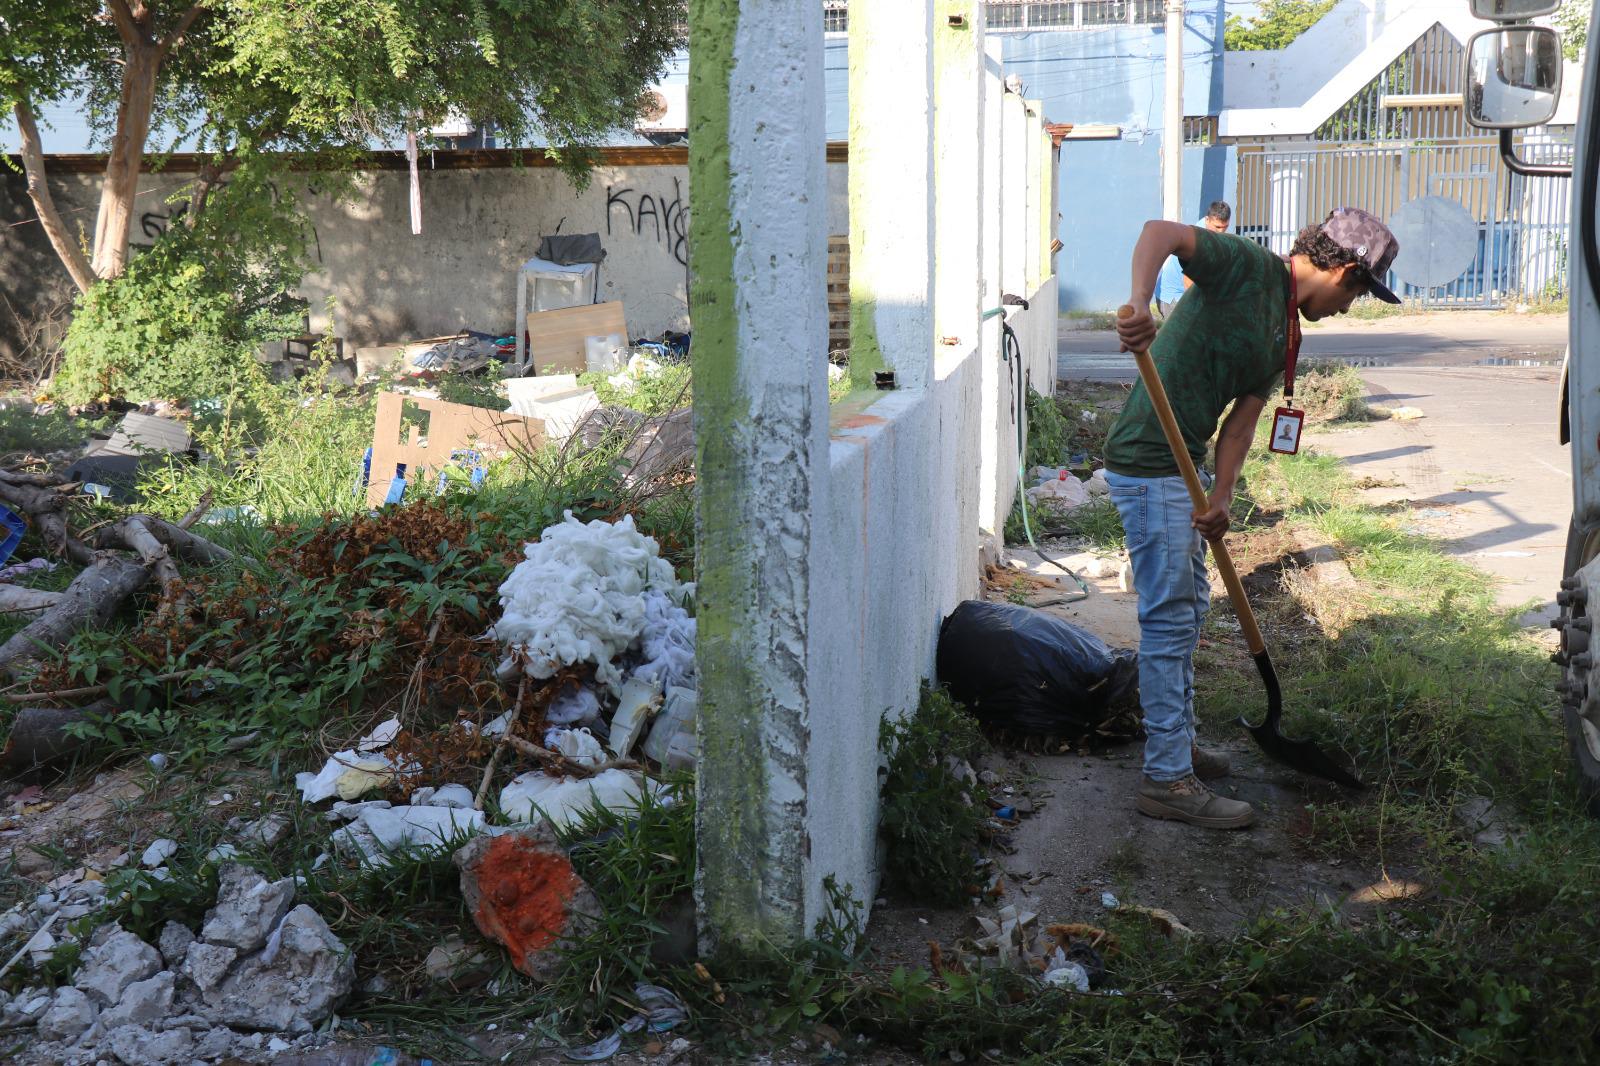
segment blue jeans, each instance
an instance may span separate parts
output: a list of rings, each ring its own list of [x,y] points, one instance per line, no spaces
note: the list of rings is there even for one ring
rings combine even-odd
[[[1144,774],[1163,783],[1183,778],[1192,772],[1192,747],[1195,737],[1193,653],[1209,606],[1210,588],[1205,559],[1205,541],[1192,526],[1193,505],[1181,477],[1149,478],[1128,477],[1107,472],[1106,478],[1125,531],[1137,596],[1141,638],[1139,653],[1139,684],[1146,734]]]

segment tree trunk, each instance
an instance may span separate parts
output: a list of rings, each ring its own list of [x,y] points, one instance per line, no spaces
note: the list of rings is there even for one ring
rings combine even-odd
[[[27,180],[28,193],[45,233],[79,290],[86,292],[96,279],[88,259],[61,220],[48,187],[40,138],[31,108],[26,102],[17,102],[13,109],[21,140],[21,153]]]
[[[0,757],[0,763],[13,771],[48,763],[70,755],[83,746],[84,741],[67,734],[67,727],[77,722],[88,721],[116,713],[116,706],[110,700],[101,700],[81,708],[24,708],[18,711]]]
[[[159,68],[165,50],[155,43],[139,40],[125,44],[125,64],[118,108],[116,129],[106,167],[95,237],[93,269],[100,278],[115,277],[121,273],[127,262],[128,242],[143,155],[156,93]]]

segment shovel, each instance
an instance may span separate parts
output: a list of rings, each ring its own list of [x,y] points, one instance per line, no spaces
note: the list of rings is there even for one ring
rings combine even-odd
[[[1354,788],[1364,787],[1360,779],[1311,741],[1290,739],[1281,733],[1282,699],[1280,684],[1252,610],[1222,538],[1209,541],[1218,570],[1223,579],[1249,649],[1265,684],[1268,700],[1267,714],[1261,725],[1252,725],[1242,715],[1238,720],[1267,756],[1292,768]],[[1133,351],[1137,366],[1170,448],[1182,474],[1196,512],[1203,512],[1209,507],[1205,492],[1183,439],[1155,365],[1147,351]],[[1117,311],[1119,320],[1132,316],[1135,310],[1126,304]]]

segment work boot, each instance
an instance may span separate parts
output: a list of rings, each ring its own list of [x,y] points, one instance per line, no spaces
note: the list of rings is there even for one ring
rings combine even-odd
[[[1210,780],[1226,776],[1231,772],[1231,765],[1227,757],[1219,753],[1200,748],[1198,745],[1192,745],[1192,767],[1194,775],[1203,780]]]
[[[1243,828],[1253,823],[1255,813],[1248,803],[1218,796],[1192,774],[1172,782],[1158,782],[1144,776],[1137,792],[1136,804],[1141,813],[1157,818],[1176,820],[1200,827],[1219,829]]]

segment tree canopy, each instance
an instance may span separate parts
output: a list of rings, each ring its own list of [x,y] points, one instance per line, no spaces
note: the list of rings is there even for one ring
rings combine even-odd
[[[577,174],[604,133],[632,123],[641,97],[675,47],[682,0],[81,0],[0,0],[0,102],[17,118],[30,192],[53,243],[80,288],[120,272],[126,261],[127,231],[140,163],[151,138],[191,138],[219,160],[267,151],[335,153],[361,149],[462,116],[494,127],[509,145],[544,144]],[[43,105],[65,100],[86,92],[91,124],[109,152],[91,263],[59,224],[42,177],[43,159],[34,117]]]
[[[1258,50],[1276,50],[1285,48],[1319,20],[1335,5],[1336,0],[1264,0],[1257,13],[1247,21],[1231,14],[1226,20],[1225,49],[1233,51]]]

